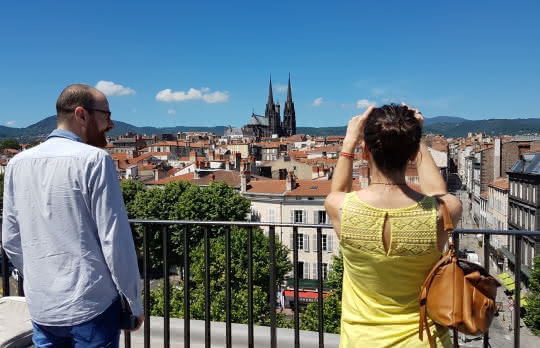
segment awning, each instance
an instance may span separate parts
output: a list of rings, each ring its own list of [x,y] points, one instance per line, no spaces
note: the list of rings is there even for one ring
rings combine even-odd
[[[318,300],[318,292],[306,291],[299,291],[298,294],[300,303],[301,302],[317,302]],[[283,295],[286,299],[291,301],[292,303],[294,300],[294,290],[285,290]],[[330,295],[327,293],[323,292],[323,298],[324,298]]]
[[[506,285],[514,284],[515,283],[514,279],[510,278],[506,278],[501,281]]]
[[[527,307],[528,303],[526,298],[524,294],[522,293],[520,293],[520,306],[523,307]],[[512,298],[515,300],[515,294]]]
[[[499,280],[500,279],[503,280],[507,278],[508,278],[512,277],[507,273],[505,272],[498,275]]]
[[[513,291],[515,288],[515,283],[511,283],[509,284],[504,284],[505,288],[509,291]]]
[[[505,247],[501,248],[501,249],[504,255],[511,263],[515,265],[515,255],[507,249]],[[528,267],[522,264],[521,267],[521,273],[526,277],[529,279],[531,278],[531,269]]]

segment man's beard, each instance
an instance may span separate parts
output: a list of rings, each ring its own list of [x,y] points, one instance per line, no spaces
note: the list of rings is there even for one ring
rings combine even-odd
[[[95,122],[91,122],[91,128],[88,130],[87,135],[87,144],[90,145],[101,148],[105,147],[107,145],[107,141],[105,135],[106,131],[100,132],[98,131],[97,126]]]
[[[105,147],[107,145],[107,141],[104,133],[97,133],[89,136],[88,139],[87,144],[90,145],[101,148]]]

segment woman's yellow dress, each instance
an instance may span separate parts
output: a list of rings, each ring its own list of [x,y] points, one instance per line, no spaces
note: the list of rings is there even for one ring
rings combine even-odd
[[[425,332],[423,342],[419,338],[419,294],[420,288],[433,266],[439,259],[441,255],[437,245],[437,211],[435,199],[427,196],[417,203],[407,208],[389,209],[381,209],[373,207],[360,200],[354,191],[346,195],[342,213],[340,242],[344,267],[340,347],[430,347]],[[447,329],[434,324],[429,320],[430,328],[438,347],[452,347]],[[385,221],[391,225],[391,235],[390,246],[386,253],[382,238]]]

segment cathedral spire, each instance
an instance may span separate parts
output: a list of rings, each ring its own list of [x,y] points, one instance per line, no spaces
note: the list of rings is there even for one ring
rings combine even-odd
[[[268,103],[269,105],[273,105],[273,98],[272,85],[271,76],[270,74],[269,90]]]
[[[292,98],[291,85],[290,78],[290,74],[289,72],[288,87],[287,102],[292,102]]]

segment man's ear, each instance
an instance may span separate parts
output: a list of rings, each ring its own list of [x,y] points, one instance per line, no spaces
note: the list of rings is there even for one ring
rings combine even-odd
[[[88,116],[86,111],[83,107],[79,106],[75,108],[74,113],[74,117],[76,122],[80,124],[85,124],[86,122],[86,117]]]

